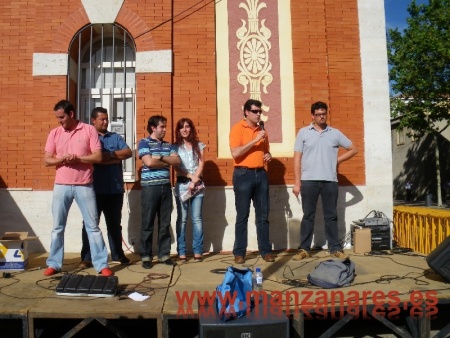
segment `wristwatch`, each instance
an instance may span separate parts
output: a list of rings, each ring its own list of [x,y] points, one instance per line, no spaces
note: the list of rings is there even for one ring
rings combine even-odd
[[[115,153],[116,152],[113,151],[109,152],[109,155],[111,159],[114,159],[115,157]]]

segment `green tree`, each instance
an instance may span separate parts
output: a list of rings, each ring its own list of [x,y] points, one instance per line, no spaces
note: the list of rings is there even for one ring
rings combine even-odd
[[[391,98],[391,117],[400,119],[398,129],[409,129],[414,131],[414,137],[419,139],[426,134],[433,134],[435,142],[438,197],[438,205],[442,207],[439,159],[439,151],[437,145],[437,134],[449,127],[450,95],[450,0],[429,0],[428,4],[419,5],[413,0],[408,8],[410,16],[407,20],[408,27],[401,32],[396,29],[388,29],[388,57],[390,68],[389,74],[392,85],[393,96]]]

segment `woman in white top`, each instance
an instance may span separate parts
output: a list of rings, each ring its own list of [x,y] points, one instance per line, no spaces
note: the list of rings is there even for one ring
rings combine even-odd
[[[203,247],[203,229],[202,208],[203,204],[204,190],[196,191],[202,182],[202,174],[204,166],[204,152],[205,144],[199,141],[195,127],[192,121],[188,118],[182,118],[177,122],[175,131],[176,135],[175,145],[177,148],[177,152],[181,160],[181,164],[176,166],[177,180],[175,187],[175,193],[177,208],[177,219],[176,223],[177,241],[177,250],[179,257],[181,263],[186,262],[186,248],[185,237],[187,220],[190,211],[193,229],[193,242],[192,246],[194,254],[194,260],[198,262],[202,261]],[[193,196],[183,202],[181,197],[189,190]]]

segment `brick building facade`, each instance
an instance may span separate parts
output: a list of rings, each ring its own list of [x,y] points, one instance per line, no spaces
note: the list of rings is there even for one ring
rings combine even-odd
[[[226,150],[229,126],[241,117],[244,98],[258,97],[273,110],[267,111],[269,133],[274,136],[273,155],[276,159],[268,167],[271,185],[271,232],[276,250],[296,246],[301,208],[290,191],[293,180],[293,140],[299,128],[310,123],[309,107],[313,101],[321,100],[330,103],[330,125],[343,131],[359,147],[359,155],[340,166],[340,201],[341,233],[345,234],[348,220],[362,217],[373,208],[392,214],[392,202],[388,83],[384,26],[383,0],[307,0],[303,1],[273,0],[230,0],[226,1],[170,0],[152,1],[134,0],[18,1],[2,1],[0,13],[2,42],[0,89],[0,137],[3,148],[0,164],[0,185],[4,216],[0,223],[6,231],[29,231],[40,236],[40,243],[35,244],[34,250],[48,250],[51,226],[51,194],[55,169],[43,166],[44,144],[49,131],[58,125],[51,110],[58,100],[67,98],[75,103],[81,115],[80,84],[83,76],[73,77],[82,61],[78,53],[93,39],[89,34],[80,32],[92,26],[94,35],[115,25],[131,37],[130,45],[135,51],[133,109],[126,112],[133,117],[127,128],[132,131],[133,148],[139,139],[146,136],[146,120],[152,115],[161,114],[167,117],[169,129],[182,117],[190,117],[197,125],[200,138],[207,146],[207,164],[204,174],[209,196],[205,204],[205,251],[232,250],[234,222],[234,200],[231,185],[233,162]],[[236,41],[242,40],[237,23],[250,29],[252,22],[257,22],[256,40],[269,47],[264,52],[271,65],[255,93],[236,78]],[[140,161],[136,160],[127,181],[127,202],[124,208],[124,237],[129,244],[135,243],[139,232],[139,175]],[[68,231],[75,234],[65,250],[78,251],[81,240],[77,224],[81,216],[74,210],[69,218]],[[256,238],[250,225],[250,249],[256,249]],[[173,133],[169,130],[165,139],[172,140]]]

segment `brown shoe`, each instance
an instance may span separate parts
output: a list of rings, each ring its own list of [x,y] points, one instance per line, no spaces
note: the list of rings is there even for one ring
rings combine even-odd
[[[234,262],[237,264],[244,264],[245,262],[245,260],[243,256],[235,256]]]
[[[83,269],[85,269],[93,267],[93,265],[91,261],[81,261],[78,266],[78,268]]]
[[[348,256],[343,252],[345,251],[337,251],[329,254],[333,258],[338,258],[343,260],[348,258]]]
[[[269,253],[268,255],[267,253],[264,257],[263,255],[263,259],[267,262],[274,262],[275,260],[275,258]]]
[[[309,252],[303,249],[300,249],[297,254],[293,256],[293,260],[298,261],[303,260],[301,259],[309,258],[310,256]]]

